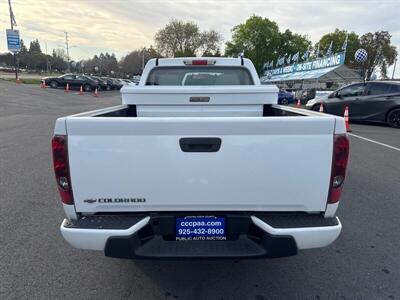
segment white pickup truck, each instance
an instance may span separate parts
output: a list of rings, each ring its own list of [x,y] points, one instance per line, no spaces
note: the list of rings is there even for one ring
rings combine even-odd
[[[52,145],[54,166],[58,188],[67,218],[61,223],[61,232],[66,241],[76,248],[104,251],[106,256],[125,258],[268,258],[294,255],[300,250],[327,246],[339,236],[342,224],[335,215],[344,181],[349,149],[344,120],[340,117],[289,107],[277,105],[277,87],[261,85],[252,62],[244,58],[175,58],[171,59],[152,59],[147,63],[138,86],[126,86],[121,89],[122,105],[60,118],[56,122]]]

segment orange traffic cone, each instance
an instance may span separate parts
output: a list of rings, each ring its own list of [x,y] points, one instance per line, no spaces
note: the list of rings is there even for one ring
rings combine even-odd
[[[345,106],[344,115],[346,130],[347,132],[351,132],[352,131],[349,125],[349,109],[347,105]]]
[[[323,103],[320,104],[319,112],[323,112],[322,113],[324,112]]]
[[[40,86],[41,88],[45,88],[44,82],[42,81],[41,80]]]
[[[67,83],[65,88],[65,92],[69,92],[69,84]]]
[[[94,97],[98,97],[99,93],[98,92],[98,88],[96,88],[94,94],[93,95]]]
[[[81,84],[80,88],[79,95],[83,95],[83,87]]]
[[[300,98],[299,100],[298,98],[296,105],[297,108],[300,108],[301,106]]]

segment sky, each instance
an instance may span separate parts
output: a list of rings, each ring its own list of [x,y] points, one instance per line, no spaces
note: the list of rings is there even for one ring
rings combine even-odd
[[[384,30],[390,31],[392,38],[392,44],[396,46],[400,54],[400,0],[285,0],[246,0],[217,0],[213,1],[167,0],[161,1],[127,0],[12,0],[13,9],[21,36],[28,45],[33,38],[38,38],[43,52],[51,53],[52,49],[65,47],[65,31],[69,32],[70,58],[78,60],[90,57],[101,52],[114,52],[119,58],[136,49],[152,45],[155,33],[173,19],[196,22],[202,30],[214,29],[221,33],[225,42],[230,40],[232,27],[243,22],[254,14],[271,19],[277,23],[282,31],[288,29],[294,32],[307,35],[315,44],[323,34],[331,32],[336,28],[354,31],[359,34]],[[5,31],[10,25],[7,0],[0,0],[0,52],[7,51]],[[400,78],[400,61],[396,69],[396,76]],[[391,75],[392,67],[387,72]]]

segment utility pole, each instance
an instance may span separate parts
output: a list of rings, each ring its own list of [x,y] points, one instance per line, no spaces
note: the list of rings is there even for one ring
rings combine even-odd
[[[47,48],[48,50],[47,45],[47,41],[45,41],[46,60],[46,73],[49,73],[49,64],[48,55]]]
[[[69,49],[68,33],[69,32],[65,32],[65,41],[66,45],[67,59],[67,72],[70,72],[70,64]]]
[[[394,64],[394,66],[392,76],[392,81],[394,78],[394,76],[397,63],[397,59],[396,57]]]
[[[9,8],[10,20],[11,30],[14,30],[14,25],[17,26],[15,19],[14,13],[13,13],[11,4],[11,0],[8,0]],[[13,55],[13,60],[15,72],[15,79],[18,80],[18,71],[16,57],[17,52],[14,52]]]
[[[145,46],[142,50],[142,74],[144,69],[145,54],[145,48],[146,50]]]

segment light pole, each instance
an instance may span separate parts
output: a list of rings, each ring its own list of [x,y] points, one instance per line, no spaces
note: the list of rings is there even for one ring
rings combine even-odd
[[[145,56],[145,52],[146,48],[144,47],[142,50],[142,72],[143,74],[144,66]]]
[[[15,19],[14,13],[13,13],[11,4],[11,0],[8,0],[9,7],[10,21],[11,28],[12,32],[14,29],[14,25],[17,26]],[[17,52],[14,52],[13,55],[13,60],[15,72],[15,79],[18,80],[18,70],[16,58]]]
[[[392,81],[394,78],[394,76],[397,63],[397,59],[396,57],[394,64],[392,75]]]
[[[66,36],[65,42],[66,46],[60,45],[57,46],[63,48],[66,50],[67,66],[67,71],[69,74],[70,70],[70,61],[69,50],[72,48],[77,48],[77,46],[69,46],[68,34],[69,33],[65,32],[65,38]]]
[[[70,70],[70,64],[69,49],[68,33],[69,32],[65,32],[65,39],[67,59],[67,71],[69,74]]]

